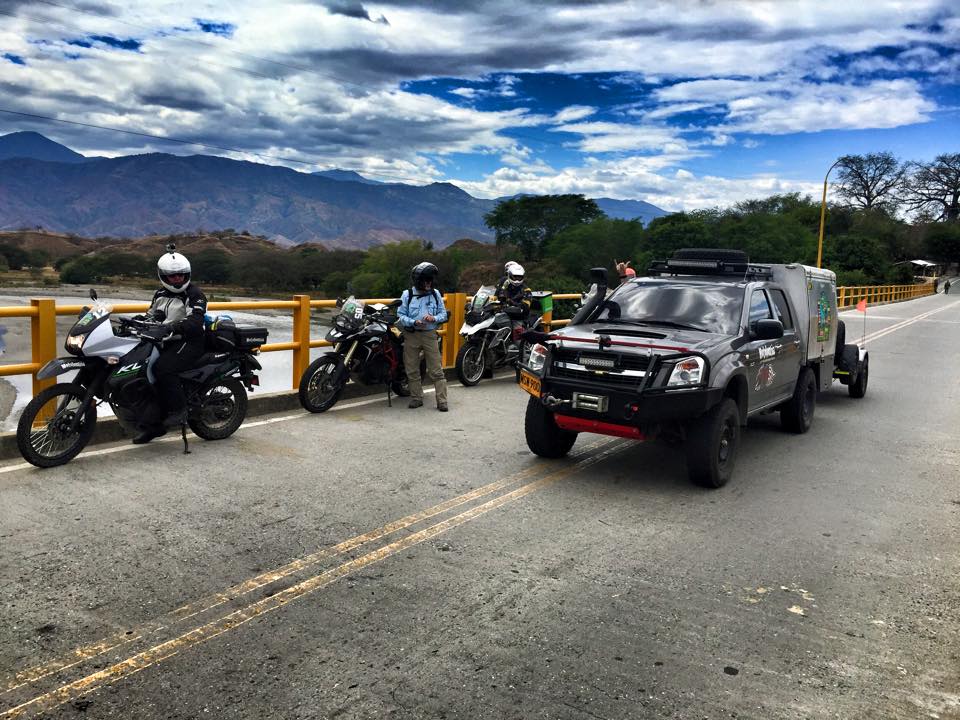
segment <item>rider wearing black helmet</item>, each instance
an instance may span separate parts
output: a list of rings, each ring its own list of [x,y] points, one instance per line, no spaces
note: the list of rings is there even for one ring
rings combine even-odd
[[[420,374],[420,351],[425,355],[428,376],[435,384],[437,409],[444,413],[448,410],[446,381],[443,372],[437,328],[449,318],[440,292],[434,286],[438,270],[436,266],[428,262],[421,262],[411,270],[413,286],[402,293],[398,316],[399,323],[404,331],[404,363],[409,383],[411,396],[409,408],[420,408],[423,404],[423,392]]]

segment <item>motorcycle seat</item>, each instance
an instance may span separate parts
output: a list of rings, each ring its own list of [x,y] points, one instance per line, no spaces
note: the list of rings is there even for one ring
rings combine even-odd
[[[181,376],[187,374],[191,373],[197,369],[209,365],[221,364],[229,355],[229,353],[225,353],[207,352],[199,357],[191,369],[179,373]]]

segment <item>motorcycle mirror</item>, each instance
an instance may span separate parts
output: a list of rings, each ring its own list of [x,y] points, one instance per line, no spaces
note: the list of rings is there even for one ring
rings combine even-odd
[[[95,301],[98,299],[98,295],[95,289],[91,288],[89,292],[89,296],[91,300]]]
[[[336,306],[337,308],[341,308],[343,306],[344,302],[344,298],[340,297],[338,297],[336,301]]]

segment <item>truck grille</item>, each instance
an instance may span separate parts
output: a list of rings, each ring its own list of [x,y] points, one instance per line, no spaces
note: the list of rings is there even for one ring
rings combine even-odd
[[[552,354],[551,375],[555,377],[585,380],[625,386],[638,386],[643,382],[651,361],[647,357],[609,352],[585,351],[581,352],[564,349],[557,349]]]

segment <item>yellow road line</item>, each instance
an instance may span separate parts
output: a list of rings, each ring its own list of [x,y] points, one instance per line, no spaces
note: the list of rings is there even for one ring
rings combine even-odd
[[[371,542],[523,480],[543,470],[549,464],[540,462],[530,467],[456,497],[344,541],[332,547],[323,549],[251,578],[220,592],[203,597],[153,620],[71,651],[64,657],[49,661],[17,673],[0,694],[0,696],[53,674],[72,667],[111,650],[157,632],[185,619],[208,611],[222,604],[278,581],[329,558],[351,551],[362,545]],[[574,458],[609,444],[613,441],[609,438],[588,445],[574,455]]]
[[[150,667],[192,647],[207,641],[328,585],[345,576],[428,540],[491,511],[559,481],[618,452],[632,443],[615,440],[611,448],[520,487],[461,513],[303,581],[274,595],[260,600],[163,643],[157,645],[102,670],[33,698],[0,714],[0,720],[12,720],[48,710]]]

